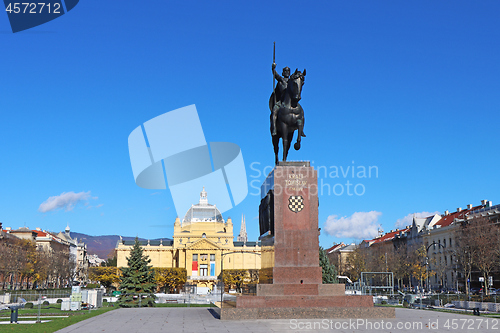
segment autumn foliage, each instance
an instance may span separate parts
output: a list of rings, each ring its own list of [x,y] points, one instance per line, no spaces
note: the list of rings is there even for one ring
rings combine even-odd
[[[11,288],[17,288],[28,289],[37,287],[52,288],[63,287],[71,282],[74,274],[75,266],[75,260],[70,254],[68,250],[58,250],[48,251],[42,248],[37,248],[34,241],[23,239],[4,239],[0,244],[0,280],[2,289]]]
[[[175,291],[180,289],[186,283],[187,279],[187,272],[185,268],[165,268],[157,267],[153,268],[155,276],[156,288],[157,292],[159,292],[164,288],[166,293],[172,293]]]
[[[258,283],[259,277],[258,270],[252,269],[229,269],[223,271],[223,281],[226,289],[232,288],[236,288],[237,291],[241,291],[241,287],[245,284],[251,284]]]
[[[91,281],[98,282],[106,288],[110,288],[111,286],[118,287],[120,280],[119,274],[120,270],[116,267],[91,267],[89,270],[89,278]]]

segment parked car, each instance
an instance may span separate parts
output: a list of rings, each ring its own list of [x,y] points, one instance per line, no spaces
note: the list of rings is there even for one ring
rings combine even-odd
[[[500,294],[498,289],[494,288],[489,288],[488,290],[488,294],[491,295],[498,295]]]
[[[481,288],[470,288],[470,294],[476,295],[480,293]]]

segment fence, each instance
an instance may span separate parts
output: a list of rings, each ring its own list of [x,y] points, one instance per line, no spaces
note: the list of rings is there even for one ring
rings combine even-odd
[[[46,301],[50,304],[56,304],[58,299],[64,300],[67,299],[69,300],[71,293],[71,289],[64,290],[59,289],[55,290],[47,290],[33,291],[35,290],[19,291],[5,292],[0,295],[0,303],[13,303],[30,302],[34,304],[38,304],[38,302],[42,302]]]
[[[191,304],[208,304],[218,302],[221,300],[221,296],[219,292],[216,292],[202,295],[198,294],[185,293],[177,294],[155,294],[156,298],[156,303],[162,304],[169,303],[185,304],[189,306]],[[223,298],[226,298],[225,294]]]

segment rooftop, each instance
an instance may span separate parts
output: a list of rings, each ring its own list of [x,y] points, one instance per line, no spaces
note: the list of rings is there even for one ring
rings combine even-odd
[[[221,214],[217,207],[208,203],[207,193],[204,187],[200,195],[200,199],[198,204],[192,206],[188,211],[184,217],[182,223],[201,222],[224,222]]]

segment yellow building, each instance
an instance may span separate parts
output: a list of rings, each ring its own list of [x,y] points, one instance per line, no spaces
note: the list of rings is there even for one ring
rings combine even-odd
[[[261,269],[261,263],[260,253],[261,253],[260,243],[246,241],[246,231],[243,217],[239,240],[234,243],[233,224],[230,217],[225,221],[216,206],[208,203],[207,193],[204,188],[200,194],[199,203],[190,208],[182,220],[177,217],[175,221],[173,239],[168,241],[148,241],[142,242],[144,252],[151,260],[152,267],[162,267],[166,268],[175,267],[186,268],[188,277],[188,283],[196,284],[199,290],[212,290],[222,269]],[[117,245],[117,267],[127,266],[127,258],[135,241],[120,240]]]

